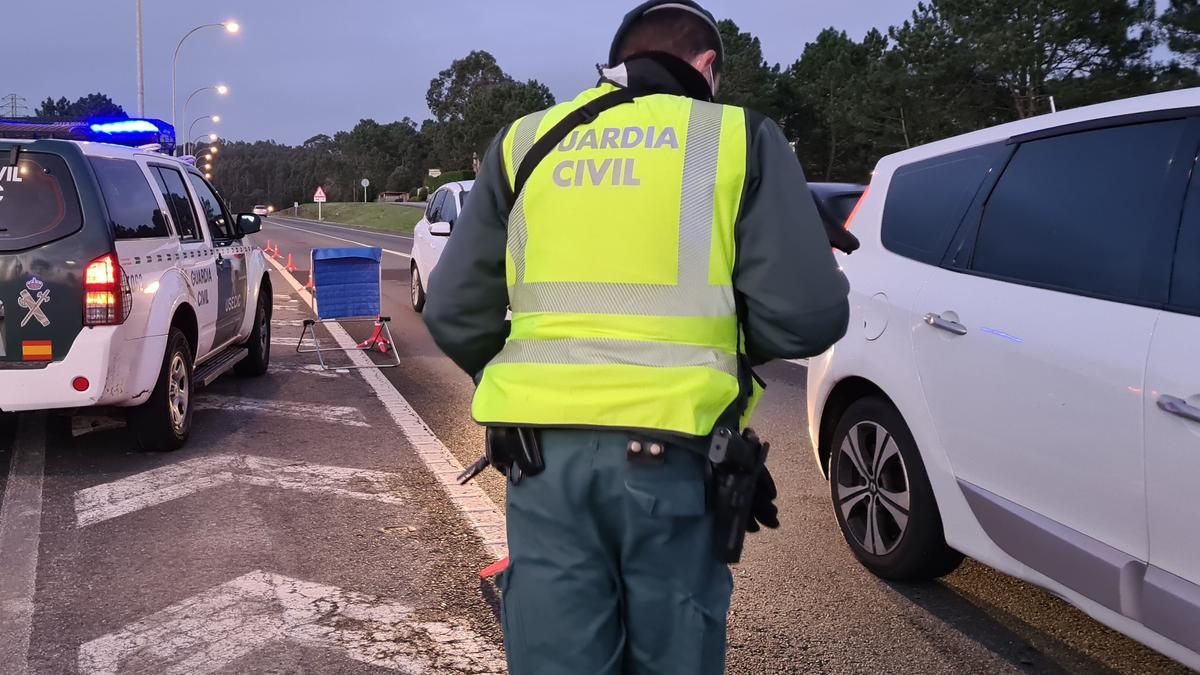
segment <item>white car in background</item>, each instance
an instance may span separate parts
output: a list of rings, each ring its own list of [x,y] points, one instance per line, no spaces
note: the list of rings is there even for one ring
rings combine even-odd
[[[270,214],[270,210],[267,206],[263,205],[255,205],[252,210],[253,215],[264,217],[268,216]]]
[[[906,151],[881,160],[849,226],[863,245],[855,255],[838,257],[852,284],[850,333],[828,352],[809,363],[808,416],[817,463],[830,479],[832,506],[845,540],[862,564],[882,578],[923,580],[952,572],[965,555],[1053,592],[1105,624],[1193,668],[1200,668],[1200,362],[1200,173],[1195,172],[1200,136],[1200,88],[1041,116]]]
[[[427,282],[437,264],[445,244],[462,209],[469,192],[475,184],[473,180],[446,184],[438,189],[429,199],[424,217],[415,225],[410,270],[410,291],[412,308],[417,312],[423,311],[427,293]]]

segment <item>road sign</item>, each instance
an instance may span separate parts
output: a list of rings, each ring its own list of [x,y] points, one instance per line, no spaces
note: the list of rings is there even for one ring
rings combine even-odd
[[[320,185],[316,190],[313,197],[313,201],[316,203],[322,203],[327,201],[326,193]]]
[[[365,178],[361,180],[361,186],[365,188],[369,186],[370,185],[370,181],[366,178]]]

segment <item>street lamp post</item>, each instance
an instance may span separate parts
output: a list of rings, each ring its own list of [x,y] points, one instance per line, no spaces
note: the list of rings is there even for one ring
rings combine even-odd
[[[198,31],[207,28],[219,27],[224,28],[229,34],[234,34],[240,32],[240,25],[236,22],[231,20],[223,23],[218,23],[204,24],[196,27],[191,30],[182,37],[176,47],[172,61],[172,87],[171,102],[172,126],[176,126],[177,119],[176,115],[177,111],[176,92],[176,74],[177,62],[180,50],[187,38]]]
[[[220,116],[214,114],[212,115],[204,115],[197,118],[189,125],[185,143],[185,154],[187,154],[188,147],[187,146],[191,144],[192,132],[196,124],[204,120],[209,120],[215,124],[220,122]],[[216,141],[216,134],[214,133],[209,135],[212,141]]]
[[[143,0],[136,0],[136,45],[137,79],[137,101],[138,117],[145,117],[144,102],[144,79],[143,56]]]
[[[218,84],[199,88],[192,92],[186,100],[182,110],[182,115],[183,119],[187,120],[187,110],[191,100],[198,94],[207,90],[215,90],[218,95],[224,96],[228,94],[229,90],[227,86],[223,84]],[[191,138],[185,138],[185,146],[190,139]]]

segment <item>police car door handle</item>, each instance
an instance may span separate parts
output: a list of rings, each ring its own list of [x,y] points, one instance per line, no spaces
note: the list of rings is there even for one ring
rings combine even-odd
[[[958,322],[945,319],[939,314],[930,313],[925,315],[924,320],[927,324],[935,328],[960,336],[965,336],[968,332],[966,327]]]
[[[1200,423],[1200,409],[1177,397],[1166,395],[1160,395],[1157,401],[1158,407],[1165,412],[1188,420],[1194,422]]]

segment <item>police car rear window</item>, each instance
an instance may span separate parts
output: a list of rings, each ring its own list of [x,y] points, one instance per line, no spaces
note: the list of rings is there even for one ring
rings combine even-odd
[[[8,153],[4,152],[0,167],[0,251],[16,251],[39,246],[74,233],[82,227],[82,216],[74,183],[65,162],[58,156],[42,153],[19,153],[17,166],[7,165]]]
[[[169,233],[166,221],[152,190],[140,166],[132,160],[103,158],[92,158],[91,162],[97,175],[108,210],[110,223],[114,238],[120,240],[168,237]]]

